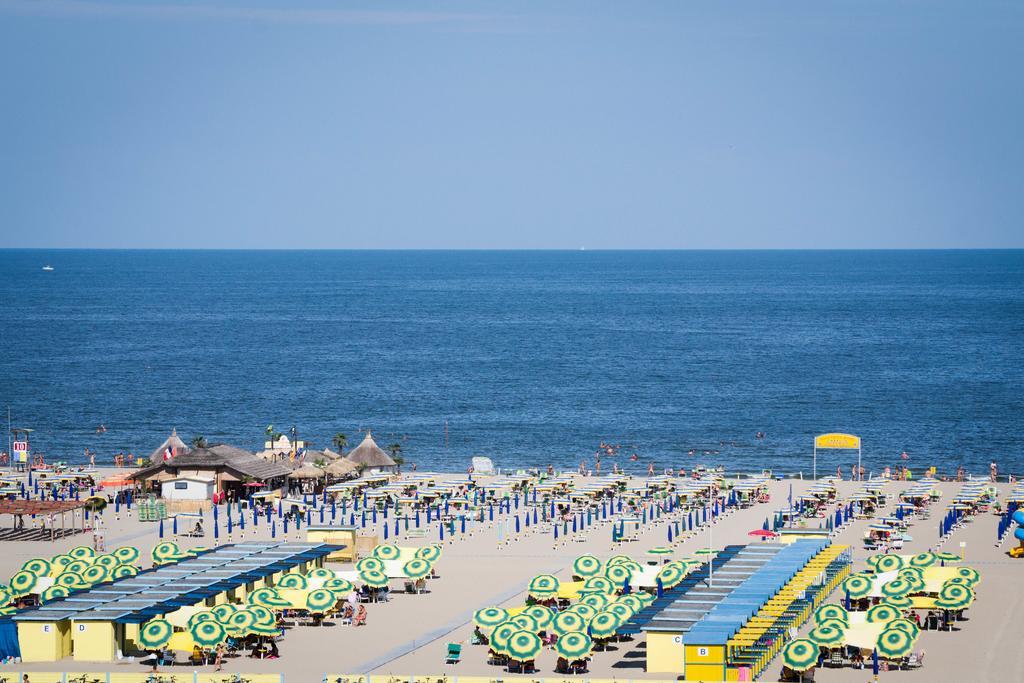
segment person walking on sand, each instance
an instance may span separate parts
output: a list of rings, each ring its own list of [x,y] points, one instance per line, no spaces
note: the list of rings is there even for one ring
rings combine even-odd
[[[221,671],[222,669],[223,659],[225,652],[224,642],[220,642],[222,643],[218,643],[215,649],[215,659],[214,663],[216,667],[214,671]]]
[[[990,479],[993,484],[997,481],[997,475],[998,471],[997,468],[997,464],[993,461],[990,465]]]

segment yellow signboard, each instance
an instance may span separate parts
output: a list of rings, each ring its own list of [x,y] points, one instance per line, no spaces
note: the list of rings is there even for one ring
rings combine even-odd
[[[838,433],[828,433],[816,437],[814,442],[815,448],[822,449],[858,449],[862,446],[860,437],[854,435]]]

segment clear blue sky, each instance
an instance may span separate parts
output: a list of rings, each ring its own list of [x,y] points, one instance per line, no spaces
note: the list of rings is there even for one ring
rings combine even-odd
[[[0,0],[0,246],[77,247],[513,248],[1024,247],[1024,4],[1020,2],[872,1],[436,2],[208,0],[196,1]]]

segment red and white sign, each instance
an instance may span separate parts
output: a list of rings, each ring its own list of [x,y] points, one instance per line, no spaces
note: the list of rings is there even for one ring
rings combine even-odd
[[[17,453],[18,452],[28,452],[29,448],[29,445],[27,441],[13,441],[13,451]]]

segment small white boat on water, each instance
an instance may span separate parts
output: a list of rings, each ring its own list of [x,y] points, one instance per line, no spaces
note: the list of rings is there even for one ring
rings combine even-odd
[[[44,265],[42,269],[44,271],[54,271],[54,267],[50,265]]]

